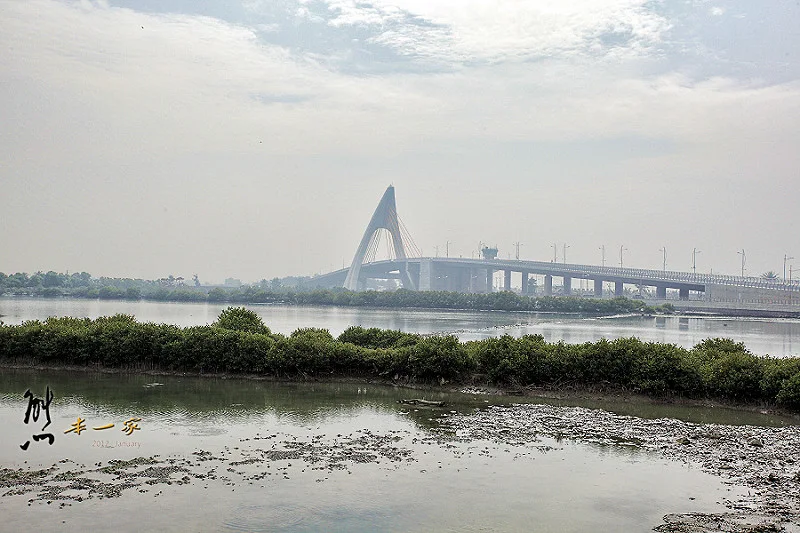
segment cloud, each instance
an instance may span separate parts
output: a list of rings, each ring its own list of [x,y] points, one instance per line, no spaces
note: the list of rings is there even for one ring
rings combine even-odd
[[[329,23],[337,26],[367,24],[383,27],[372,40],[391,47],[406,55],[463,63],[519,61],[583,54],[601,55],[622,50],[631,55],[637,55],[659,43],[669,26],[669,22],[648,7],[648,2],[629,0],[575,0],[552,3],[505,0],[489,3],[472,0],[457,1],[447,0],[401,0],[397,2],[382,0],[369,4],[348,0],[328,0],[329,8],[338,15]]]
[[[778,79],[774,62],[758,62],[759,71],[738,69],[746,61],[718,44],[741,29],[733,15],[710,20],[708,4],[673,4],[627,0],[492,3],[434,0],[377,0],[370,5],[342,0],[252,2],[229,13],[223,4],[213,3],[214,13],[199,12],[208,3],[179,4],[196,11],[178,12],[154,1],[151,11],[105,4],[31,0],[3,3],[0,16],[0,114],[7,125],[0,133],[4,194],[0,199],[2,248],[22,252],[40,235],[47,234],[53,247],[64,247],[74,226],[93,240],[118,243],[117,265],[138,262],[136,251],[153,246],[153,262],[195,254],[193,262],[203,262],[202,252],[175,251],[177,241],[196,251],[213,241],[227,262],[219,275],[235,275],[237,265],[277,262],[273,274],[324,270],[364,229],[360,211],[343,212],[329,232],[331,200],[370,211],[382,187],[393,179],[420,221],[434,214],[445,190],[452,191],[463,213],[489,213],[493,208],[485,190],[502,186],[497,214],[518,213],[511,224],[523,228],[533,206],[544,211],[541,231],[569,231],[564,219],[594,220],[598,232],[623,232],[627,206],[650,210],[641,198],[663,198],[681,219],[681,232],[689,233],[701,209],[706,221],[725,216],[746,198],[771,197],[756,182],[765,177],[788,198],[796,196],[800,113],[800,77],[787,68]],[[506,233],[507,227],[479,217],[462,218],[449,209],[446,214],[460,242]],[[310,262],[290,254],[277,260],[242,243],[260,242],[267,226],[275,249],[317,239]],[[794,50],[791,33],[781,31],[764,53],[781,56]],[[672,213],[647,214],[668,229]],[[767,214],[791,217],[788,201]],[[31,213],[46,213],[46,221],[24,226]],[[578,204],[543,201],[569,194]],[[115,239],[118,233],[134,243],[129,250]],[[44,258],[26,268],[52,268]],[[47,246],[39,246],[37,258],[47,257]],[[242,234],[228,244],[232,227]],[[738,221],[737,231],[745,235],[748,225]]]
[[[643,2],[617,0],[612,3],[588,0],[551,4],[549,8],[506,0],[492,14],[474,3],[404,0],[396,9],[380,3],[368,6],[352,2],[330,2],[330,24],[345,26],[385,19],[409,29],[408,43],[392,32],[376,37],[399,49],[416,50],[440,61],[471,61],[455,70],[429,73],[387,72],[379,76],[356,77],[329,67],[324,58],[263,41],[256,28],[196,15],[141,13],[127,9],[37,1],[14,3],[4,13],[0,44],[13,52],[0,58],[5,78],[15,84],[12,99],[26,101],[24,86],[48,87],[49,95],[43,110],[59,115],[58,107],[81,109],[88,120],[56,145],[73,152],[78,141],[105,148],[115,158],[120,143],[138,153],[256,151],[275,153],[399,153],[434,139],[551,140],[613,138],[633,135],[701,142],[709,137],[732,138],[780,131],[791,136],[798,88],[794,83],[760,86],[757,82],[720,77],[699,80],[678,72],[642,74],[641,64],[630,56],[657,42],[669,22],[647,11]],[[628,52],[612,57],[615,45],[603,44],[605,61],[593,57],[593,43],[610,32],[624,34]],[[430,24],[407,23],[411,9]],[[35,107],[16,107],[18,116],[35,113]],[[32,141],[23,131],[16,144]]]

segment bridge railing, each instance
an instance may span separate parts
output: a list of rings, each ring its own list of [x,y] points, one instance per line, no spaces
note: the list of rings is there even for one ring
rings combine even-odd
[[[791,291],[800,291],[800,281],[795,280],[785,282],[781,280],[771,280],[753,277],[747,277],[719,274],[708,274],[633,268],[613,267],[606,267],[590,265],[514,260],[505,260],[499,259],[487,261],[482,260],[452,259],[434,258],[438,261],[478,264],[483,264],[494,267],[499,270],[506,269],[511,262],[518,270],[525,270],[526,266],[534,269],[556,271],[566,274],[573,274],[581,276],[606,276],[624,278],[657,284],[659,281],[700,284],[710,284],[751,288]]]

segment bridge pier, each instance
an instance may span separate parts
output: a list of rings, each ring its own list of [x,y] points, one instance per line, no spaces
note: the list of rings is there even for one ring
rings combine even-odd
[[[547,274],[549,275],[545,275],[544,282],[544,294],[547,296],[552,296],[552,275]]]
[[[506,291],[511,291],[511,279],[512,271],[510,270],[505,270],[504,273],[504,285],[503,290]]]
[[[656,288],[656,297],[659,299],[666,299],[667,287],[663,285],[658,285]]]
[[[432,281],[433,267],[431,259],[422,259],[420,262],[420,269],[418,289],[420,291],[428,291],[432,290]]]
[[[465,292],[469,291],[469,271],[465,268],[453,268],[453,290],[457,292]]]
[[[572,294],[571,284],[572,278],[569,276],[563,276],[563,295],[568,296]]]
[[[603,295],[603,280],[599,279],[595,279],[594,282],[594,296],[598,297],[602,297]]]
[[[624,283],[621,281],[616,281],[615,284],[615,293],[614,291],[615,296],[623,296],[624,294]]]
[[[681,300],[688,300],[689,298],[689,289],[687,288],[681,287],[679,290],[679,296]]]
[[[521,291],[524,296],[528,293],[528,278],[529,274],[528,273],[523,271],[522,273]]]
[[[489,293],[493,292],[493,285],[494,269],[490,268],[486,268],[486,292]]]

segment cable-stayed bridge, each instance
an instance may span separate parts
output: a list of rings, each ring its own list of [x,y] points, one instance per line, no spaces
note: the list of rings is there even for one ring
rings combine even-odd
[[[625,284],[654,288],[656,299],[667,299],[667,290],[674,290],[680,300],[688,300],[693,293],[693,298],[709,301],[769,301],[779,303],[800,305],[800,283],[749,277],[647,269],[606,267],[601,266],[519,260],[422,257],[397,214],[394,189],[391,185],[384,194],[367,227],[350,267],[312,278],[311,284],[320,287],[343,287],[353,290],[362,290],[370,279],[397,279],[404,288],[415,290],[442,290],[464,292],[491,292],[495,290],[512,290],[512,276],[518,277],[522,294],[530,293],[531,276],[543,276],[544,282],[539,294],[554,295],[553,279],[561,280],[559,294],[573,295],[574,280],[589,280],[590,291],[599,298],[604,295],[604,287],[613,286],[613,295],[624,295]],[[374,261],[381,232],[390,234],[395,259]],[[496,286],[494,277],[502,271],[502,282]]]

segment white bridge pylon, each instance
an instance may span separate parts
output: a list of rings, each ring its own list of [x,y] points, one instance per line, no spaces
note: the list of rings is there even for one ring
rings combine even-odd
[[[407,259],[401,229],[401,225],[397,215],[394,187],[390,185],[386,190],[370,220],[353,259],[343,286],[349,290],[355,291],[359,289],[359,278],[361,267],[371,249],[377,247],[378,231],[383,228],[390,233],[396,259],[402,261]],[[400,277],[404,287],[413,288],[411,278],[407,272],[401,272]]]

